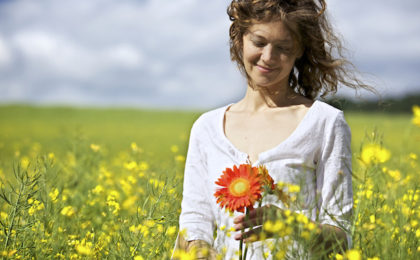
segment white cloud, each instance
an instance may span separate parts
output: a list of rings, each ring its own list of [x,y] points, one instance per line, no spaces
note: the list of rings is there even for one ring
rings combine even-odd
[[[135,48],[132,46],[128,44],[122,44],[114,46],[105,51],[104,56],[108,59],[110,63],[114,63],[115,65],[119,65],[123,67],[133,68],[134,67],[138,67],[142,64],[143,60],[142,54]]]
[[[331,14],[337,28],[355,51],[356,59],[364,59],[365,57],[383,60],[399,59],[420,60],[420,2],[413,0],[405,0],[397,2],[388,0],[382,1],[377,0],[371,1],[356,0],[352,1],[345,1],[331,0],[329,6]]]
[[[0,3],[0,89],[3,101],[8,96],[28,101],[51,102],[55,100],[62,102],[82,103],[125,104],[156,106],[179,106],[212,107],[240,98],[245,88],[245,82],[229,58],[228,31],[230,22],[226,14],[226,8],[230,1],[162,0],[80,0],[68,1],[46,0],[14,0]],[[415,69],[420,67],[419,5],[416,0],[393,1],[389,0],[355,1],[328,0],[328,4],[338,30],[342,33],[354,55],[352,59],[362,71],[374,75],[389,93],[413,86],[420,81]]]
[[[61,35],[51,33],[44,31],[22,31],[16,33],[13,38],[13,42],[17,50],[21,55],[23,62],[28,66],[31,71],[35,71],[40,76],[48,76],[48,74],[59,77],[84,78],[84,79],[94,75],[97,69],[98,63],[93,54],[82,46],[78,45],[71,40],[61,36]]]
[[[45,31],[37,31],[27,31],[17,32],[13,37],[12,43],[22,58],[24,63],[29,66],[31,71],[35,71],[40,76],[46,76],[51,75],[59,77],[63,77],[63,79],[81,79],[85,80],[96,77],[107,70],[133,68],[140,68],[142,61],[142,55],[139,50],[128,44],[118,44],[102,49],[94,49],[79,44],[70,39],[56,33],[52,33]]]
[[[3,68],[4,68],[9,65],[12,61],[12,54],[10,48],[9,48],[7,43],[0,34],[0,69]]]

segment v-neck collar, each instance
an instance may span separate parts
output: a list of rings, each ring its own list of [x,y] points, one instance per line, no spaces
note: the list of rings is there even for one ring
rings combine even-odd
[[[292,140],[300,132],[302,132],[301,129],[309,125],[307,122],[311,119],[310,115],[320,101],[315,100],[297,126],[289,136],[281,142],[273,147],[258,154],[257,160],[251,164],[254,166],[256,166],[262,163],[268,156],[268,155],[277,150],[284,145]],[[224,127],[224,123],[226,111],[235,103],[230,103],[221,109],[221,113],[220,114],[218,132],[224,142],[237,154],[241,157],[241,160],[245,161],[249,160],[249,155],[246,153],[240,150],[229,140],[225,134]]]

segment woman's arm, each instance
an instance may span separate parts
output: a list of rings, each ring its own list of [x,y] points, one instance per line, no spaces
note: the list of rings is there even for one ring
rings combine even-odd
[[[199,119],[194,124],[191,130],[189,144],[184,172],[183,197],[181,207],[182,208],[179,221],[180,227],[180,231],[184,232],[186,241],[198,240],[202,240],[211,245],[213,244],[213,232],[215,223],[215,219],[210,201],[209,184],[207,178],[206,156],[201,146],[201,139],[203,135],[203,131]]]
[[[280,219],[286,222],[287,217],[284,210],[272,205],[267,205],[250,211],[248,218],[244,215],[239,216],[234,219],[234,227],[236,231],[249,228],[256,227],[246,232],[238,233],[235,237],[236,240],[244,239],[245,242],[254,242],[261,239],[261,237],[268,238],[275,236],[275,234],[263,229],[262,225],[268,220],[275,221]],[[346,250],[348,246],[347,243],[347,236],[344,230],[335,226],[327,224],[321,224],[317,222],[311,221],[314,225],[318,227],[318,232],[314,232],[311,242],[313,252],[330,252],[335,251],[342,252]]]
[[[212,209],[209,198],[206,167],[206,161],[205,154],[201,147],[200,142],[203,135],[199,118],[194,124],[191,130],[189,143],[184,173],[183,197],[181,206],[182,208],[179,221],[180,229],[174,251],[178,250],[184,252],[189,252],[193,250],[200,254],[206,251],[211,252],[212,250],[211,246],[213,242],[214,218]],[[175,253],[172,258],[177,259]],[[210,259],[208,258],[200,258],[203,259]]]

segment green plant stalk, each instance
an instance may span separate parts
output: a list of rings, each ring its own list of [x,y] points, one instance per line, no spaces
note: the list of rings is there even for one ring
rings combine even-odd
[[[17,214],[17,209],[19,205],[19,202],[23,193],[24,193],[25,186],[23,182],[21,182],[20,185],[19,190],[18,197],[13,208],[13,212],[12,212],[10,224],[7,230],[7,233],[3,250],[6,250],[14,227],[15,218]]]
[[[248,242],[245,247],[244,258],[242,259],[246,259],[248,248]],[[250,209],[246,208],[246,215],[245,219],[247,220],[249,217],[249,210]],[[259,207],[261,207],[261,202],[260,200]]]
[[[243,247],[243,239],[241,238],[239,246],[239,260],[243,260],[243,249],[242,251]],[[244,228],[242,228],[241,233],[245,232],[244,231]]]

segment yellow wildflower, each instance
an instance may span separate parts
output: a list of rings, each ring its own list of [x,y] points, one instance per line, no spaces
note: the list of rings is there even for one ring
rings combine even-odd
[[[284,229],[285,227],[284,222],[279,220],[273,223],[273,222],[269,220],[270,221],[266,221],[263,226],[263,230],[272,233],[277,233]]]
[[[120,206],[119,203],[112,199],[108,200],[107,199],[107,204],[114,215],[118,215],[120,210]]]
[[[289,193],[296,193],[300,192],[300,186],[291,184],[290,185],[289,183],[288,188]]]
[[[77,244],[75,247],[77,252],[79,253],[77,254],[84,255],[92,255],[93,253],[92,249],[88,246],[87,245]]]
[[[367,165],[374,163],[383,163],[389,160],[391,156],[391,155],[390,151],[384,148],[377,144],[368,144],[363,147],[361,154],[361,161]]]
[[[111,200],[111,198],[114,198],[114,200],[118,200],[120,197],[120,195],[118,191],[116,190],[111,190],[109,193],[108,198],[107,196],[107,200]]]
[[[309,240],[310,236],[311,237],[309,232],[308,231],[304,231],[301,233],[301,237],[307,240]]]
[[[55,154],[54,153],[50,153],[49,152],[48,157],[50,160],[54,160],[55,158]]]
[[[97,185],[92,191],[93,194],[99,194],[103,193],[105,189],[104,189],[102,185]]]
[[[125,194],[127,194],[127,195],[131,193],[132,191],[132,187],[130,183],[125,180],[120,180],[120,183],[121,187]]]
[[[173,255],[173,258],[179,260],[195,260],[196,258],[196,249],[195,247],[193,249],[188,252],[183,251],[185,250],[176,250]]]
[[[100,150],[100,146],[96,144],[91,144],[90,147],[92,151],[97,152]]]
[[[131,161],[127,163],[125,163],[123,164],[124,168],[129,169],[127,170],[132,170],[137,168],[138,166],[136,162],[135,161]]]
[[[136,184],[137,182],[136,178],[135,178],[132,176],[128,176],[127,178],[128,182],[132,184]]]
[[[175,161],[180,162],[184,162],[185,161],[185,157],[182,155],[179,155],[175,156]]]
[[[149,166],[147,162],[141,162],[139,166],[139,168],[141,171],[145,171],[150,168],[149,167]]]
[[[60,213],[65,216],[71,217],[72,216],[75,214],[75,209],[71,206],[67,206],[63,208]]]
[[[134,142],[131,143],[131,148],[133,152],[142,152],[142,150],[139,146],[138,148],[138,145]]]
[[[361,260],[361,255],[359,251],[355,249],[351,249],[346,252],[346,256],[348,260]]]
[[[56,188],[50,192],[49,195],[49,196],[53,202],[56,202],[57,198],[59,194],[59,192],[57,188]]]
[[[307,228],[310,232],[311,231],[317,228],[317,225],[315,223],[311,222],[309,222],[306,226],[305,224],[306,230]]]
[[[177,145],[173,145],[171,146],[171,150],[173,153],[177,153],[179,150],[178,146]]]
[[[416,105],[412,107],[413,113],[413,117],[412,122],[413,124],[419,126],[420,128],[420,106]]]
[[[0,214],[0,220],[1,220],[5,221],[8,217],[8,214],[5,212],[1,211]]]
[[[171,236],[175,234],[177,229],[177,227],[175,226],[170,226],[169,228],[168,226],[167,232],[166,230],[167,235]]]
[[[395,181],[397,181],[401,180],[401,174],[399,170],[389,170],[388,173]]]
[[[298,222],[305,224],[307,224],[309,221],[306,215],[302,214],[297,214],[296,219]]]
[[[132,209],[136,210],[135,209],[137,208],[133,207],[138,199],[138,197],[133,195],[133,196],[128,197],[128,198],[123,202],[122,207],[127,210]]]
[[[20,163],[23,169],[29,168],[28,167],[30,163],[30,162],[29,158],[25,156],[26,157],[22,157],[20,161]]]
[[[28,203],[32,205],[31,206],[28,210],[28,214],[32,216],[33,214],[34,216],[35,212],[39,211],[45,208],[43,203],[35,199],[31,199],[33,198],[29,199],[28,198]]]
[[[373,225],[375,223],[375,219],[376,221],[375,215],[371,215],[370,217],[370,221]]]

